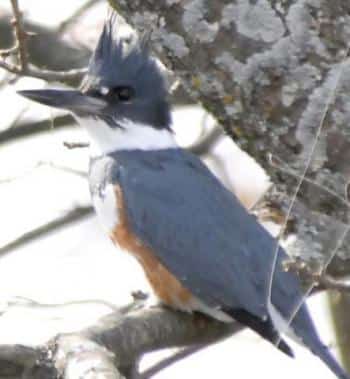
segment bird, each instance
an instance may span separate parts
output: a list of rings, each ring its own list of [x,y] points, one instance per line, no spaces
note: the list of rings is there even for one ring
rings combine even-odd
[[[293,351],[283,338],[287,332],[322,360],[339,379],[350,378],[320,339],[305,303],[299,304],[303,296],[300,280],[295,273],[285,271],[283,266],[288,254],[242,205],[233,193],[227,189],[199,158],[177,145],[172,128],[168,87],[162,66],[150,51],[149,38],[136,34],[114,11],[110,11],[89,63],[88,70],[79,89],[53,89],[21,90],[19,94],[39,103],[69,111],[87,131],[91,139],[89,186],[96,213],[108,235],[114,243],[137,259],[160,302],[169,307],[185,312],[198,312],[223,322],[237,321],[251,329],[289,356],[293,356]],[[277,256],[275,270],[271,278],[271,266]]]

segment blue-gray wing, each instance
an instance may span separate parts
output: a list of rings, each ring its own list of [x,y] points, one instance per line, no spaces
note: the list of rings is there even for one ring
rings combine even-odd
[[[189,153],[177,149],[152,152],[132,151],[113,153],[113,158],[118,164],[113,170],[113,180],[122,187],[128,220],[133,231],[141,241],[151,248],[165,267],[177,277],[187,289],[211,306],[235,309],[241,308],[261,318],[267,316],[266,302],[269,273],[273,253],[275,249],[275,241],[241,205],[237,199],[224,187],[196,157]]]

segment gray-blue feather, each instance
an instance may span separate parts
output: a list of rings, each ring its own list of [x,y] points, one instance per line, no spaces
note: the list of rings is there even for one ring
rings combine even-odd
[[[270,278],[272,261],[276,246],[276,240],[243,207],[233,194],[226,189],[197,157],[178,148],[158,151],[118,151],[91,162],[90,187],[93,193],[106,184],[118,184],[122,189],[129,224],[136,236],[147,246],[151,248],[163,265],[181,281],[184,286],[209,306],[232,310],[242,310],[268,323],[271,319],[268,307],[268,285]],[[278,251],[278,259],[273,281],[271,302],[285,320],[289,320],[302,298],[302,291],[297,277],[293,273],[285,272],[282,267],[282,263],[287,256],[281,246]],[[306,305],[302,305],[291,323],[292,330],[314,354],[318,355],[340,379],[350,379],[320,340],[308,312]]]
[[[151,248],[160,260],[188,289],[210,305],[226,308],[241,308],[263,319],[267,317],[266,299],[272,259],[276,242],[241,205],[234,195],[225,188],[197,157],[180,149],[171,149],[158,151],[121,151],[113,153],[106,161],[108,181],[119,184],[123,191],[128,220],[133,231],[141,241]],[[280,249],[278,267],[274,282],[278,282],[278,289],[274,289],[273,296],[288,298],[283,305],[288,310],[292,308],[293,299],[298,301],[300,297],[300,288],[294,275],[280,271],[280,264],[285,255],[284,251]]]

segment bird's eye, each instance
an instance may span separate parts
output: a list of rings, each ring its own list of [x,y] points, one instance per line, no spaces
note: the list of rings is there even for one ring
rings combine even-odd
[[[119,86],[112,89],[113,94],[119,101],[126,102],[130,101],[133,97],[134,95],[134,89],[128,86]]]

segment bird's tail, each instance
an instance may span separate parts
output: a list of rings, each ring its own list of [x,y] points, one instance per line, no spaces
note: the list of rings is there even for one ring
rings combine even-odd
[[[333,356],[327,346],[323,344],[318,335],[313,325],[305,307],[301,309],[300,314],[297,314],[290,326],[291,337],[303,345],[311,351],[315,355],[321,359],[324,363],[335,375],[339,379],[350,379],[350,375],[344,370]]]
[[[244,325],[248,326],[261,336],[276,346],[280,350],[287,355],[292,358],[294,357],[294,353],[290,347],[280,336],[270,319],[263,320],[242,309],[231,309],[225,311],[237,321]]]
[[[316,331],[305,306],[300,309],[300,310],[296,316],[291,324],[291,328],[297,337],[299,337],[301,341],[311,352],[322,360],[335,375],[339,379],[350,379],[350,375],[343,369],[333,356],[327,346],[323,344]]]
[[[347,373],[345,371],[336,360],[331,353],[327,347],[320,341],[319,342],[315,348],[311,348],[311,351],[323,361],[328,367],[337,377],[339,379],[350,379],[350,375]]]

